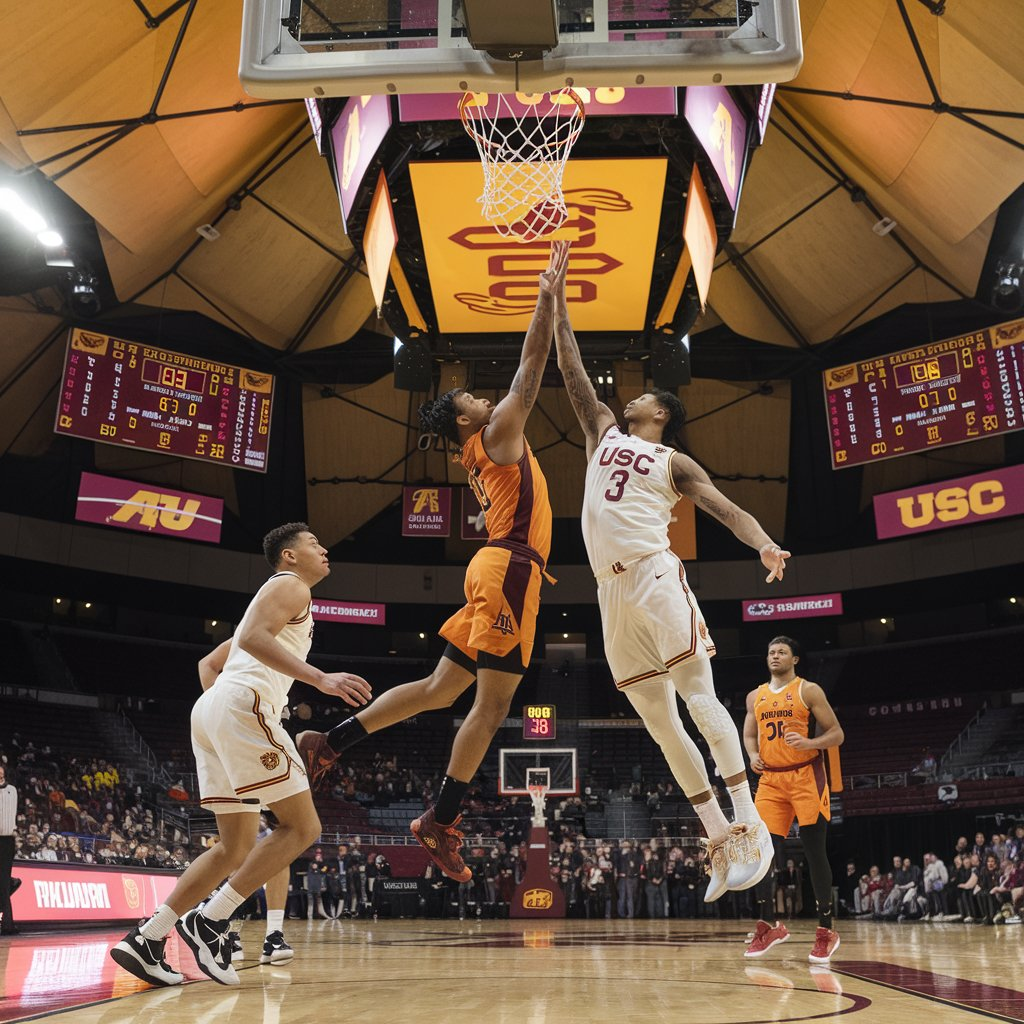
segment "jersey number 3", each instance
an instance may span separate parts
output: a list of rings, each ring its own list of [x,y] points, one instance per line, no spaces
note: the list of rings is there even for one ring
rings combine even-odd
[[[619,501],[623,497],[625,486],[629,479],[629,472],[619,469],[614,471],[610,475],[610,479],[615,484],[606,491],[604,496],[606,500],[615,502]]]

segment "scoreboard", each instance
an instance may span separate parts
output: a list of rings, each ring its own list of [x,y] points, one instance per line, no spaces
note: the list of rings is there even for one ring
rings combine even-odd
[[[272,375],[75,328],[70,332],[54,429],[55,433],[266,473],[274,382]]]
[[[1024,318],[874,359],[825,370],[823,378],[831,442],[832,469],[839,469],[1022,429],[1024,425]]]

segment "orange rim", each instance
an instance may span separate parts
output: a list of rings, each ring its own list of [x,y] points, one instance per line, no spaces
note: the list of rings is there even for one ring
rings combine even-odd
[[[459,102],[459,116],[465,130],[474,141],[489,147],[495,147],[494,143],[484,137],[477,131],[472,117],[466,112],[475,93],[465,92]],[[556,148],[561,148],[566,145],[572,145],[585,123],[586,117],[586,112],[584,104],[578,93],[570,85],[558,90],[546,93],[549,97],[553,95],[567,95],[575,103],[579,117],[579,125],[573,133],[572,142],[566,141],[556,144]]]

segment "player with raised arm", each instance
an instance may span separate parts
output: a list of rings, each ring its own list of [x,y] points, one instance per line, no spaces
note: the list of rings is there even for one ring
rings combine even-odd
[[[826,849],[826,835],[830,812],[829,770],[825,753],[836,754],[845,734],[821,686],[797,676],[795,669],[800,660],[797,644],[790,637],[778,636],[768,645],[767,662],[771,679],[747,694],[743,739],[753,769],[760,777],[755,803],[772,837],[778,862],[782,863],[783,843],[795,819],[798,823],[816,903],[818,926],[809,961],[827,965],[841,941],[833,928],[832,875]],[[755,890],[759,918],[745,957],[759,958],[773,946],[790,938],[782,922],[769,923],[772,888],[770,875]]]
[[[305,661],[313,639],[311,588],[331,572],[326,552],[305,523],[288,523],[268,533],[262,544],[273,573],[250,603],[228,645],[222,671],[196,702],[190,720],[202,805],[216,814],[220,842],[197,858],[182,875],[165,903],[110,950],[114,961],[140,979],[158,985],[179,985],[184,978],[164,961],[165,936],[175,927],[205,974],[223,984],[238,985],[228,935],[231,914],[249,895],[278,873],[320,835],[320,825],[302,762],[280,719],[293,680],[298,679],[353,706],[365,705],[372,696],[367,681],[349,673],[325,673]],[[280,826],[265,840],[256,843],[260,806],[270,807]],[[230,879],[201,908],[195,905],[229,875]]]
[[[788,553],[772,541],[754,518],[723,495],[696,462],[671,445],[685,418],[679,398],[667,391],[648,392],[630,402],[624,410],[625,430],[620,429],[611,410],[599,400],[585,371],[570,321],[563,287],[555,295],[555,334],[558,362],[571,401],[585,435],[588,464],[581,522],[588,556],[596,578],[607,660],[618,689],[624,692],[662,750],[674,776],[701,819],[708,836],[711,878],[704,900],[713,901],[729,889],[740,890],[755,885],[771,867],[772,841],[752,801],[737,728],[715,693],[709,660],[716,651],[680,560],[669,549],[668,528],[672,508],[683,495],[726,526],[742,541],[757,551],[770,581],[782,578]],[[728,788],[736,819],[731,826],[712,791],[702,755],[685,730],[677,705],[676,694],[682,697]]]
[[[431,676],[387,690],[374,703],[327,733],[303,732],[296,740],[315,781],[344,750],[368,734],[428,710],[448,707],[476,680],[475,703],[455,736],[448,767],[435,804],[411,824],[411,831],[442,871],[455,880],[466,882],[473,876],[460,854],[462,835],[457,829],[462,799],[508,709],[532,654],[541,587],[550,550],[552,520],[546,480],[522,431],[535,402],[551,347],[553,293],[563,285],[569,245],[553,241],[548,268],[540,276],[537,303],[510,391],[496,406],[461,389],[453,389],[419,408],[422,429],[442,436],[461,451],[459,457],[484,513],[488,540],[470,562],[465,577],[466,605],[440,627],[448,645]]]

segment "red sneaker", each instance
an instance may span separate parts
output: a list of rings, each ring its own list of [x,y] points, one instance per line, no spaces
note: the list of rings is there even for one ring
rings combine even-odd
[[[822,927],[818,927],[815,934],[815,943],[808,957],[811,963],[828,964],[833,954],[840,947],[840,937],[835,931]]]
[[[339,755],[332,749],[327,741],[326,734],[314,731],[305,731],[296,736],[296,746],[310,781],[311,789],[317,789],[333,763],[338,759]]]
[[[759,920],[756,925],[752,940],[744,954],[745,958],[756,958],[761,956],[775,945],[787,941],[790,937],[788,929],[778,920],[773,927],[763,920]]]
[[[439,868],[449,877],[460,882],[469,882],[472,877],[472,872],[466,865],[458,851],[462,846],[463,834],[455,828],[461,822],[461,814],[449,826],[441,825],[435,821],[434,808],[428,808],[420,818],[414,820],[410,826],[411,832]]]

